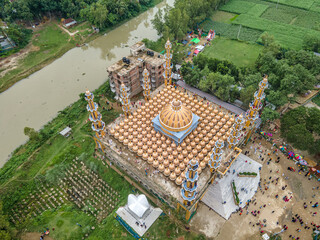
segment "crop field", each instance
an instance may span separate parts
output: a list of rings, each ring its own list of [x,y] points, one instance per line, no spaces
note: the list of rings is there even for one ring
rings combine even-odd
[[[221,36],[232,39],[236,39],[244,41],[257,42],[261,41],[261,34],[267,32],[275,37],[275,40],[283,47],[298,50],[302,48],[304,37],[310,35],[320,38],[320,0],[279,0],[279,4],[277,4],[278,0],[231,0],[220,8],[218,12],[209,20],[205,21],[202,26],[205,31],[213,29]],[[227,14],[223,14],[223,12],[229,12],[230,19]],[[241,29],[239,34],[240,24]]]
[[[255,29],[253,29],[245,27],[241,27],[241,30],[239,25],[231,24],[217,21],[207,20],[202,26],[204,31],[209,31],[210,29],[214,29],[218,35],[231,39],[236,40],[246,41],[250,42],[254,42],[258,41],[259,38],[263,31]],[[240,33],[238,37],[239,30],[240,29]]]

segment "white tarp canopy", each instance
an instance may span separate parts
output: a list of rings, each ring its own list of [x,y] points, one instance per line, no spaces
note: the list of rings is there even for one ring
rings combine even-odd
[[[204,48],[204,46],[200,45],[199,45],[195,47],[197,48],[195,49],[199,50],[200,53]]]
[[[143,214],[148,210],[150,206],[147,199],[145,195],[142,194],[137,197],[135,195],[131,194],[128,197],[128,202],[127,204],[129,209],[140,218],[142,218]]]
[[[72,129],[69,127],[67,127],[60,132],[61,135],[66,137],[70,135],[68,134],[70,134]]]
[[[270,238],[266,232],[264,235],[262,235],[263,240],[269,240]]]

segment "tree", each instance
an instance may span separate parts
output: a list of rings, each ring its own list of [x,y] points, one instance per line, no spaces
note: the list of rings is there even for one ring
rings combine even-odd
[[[281,119],[281,133],[282,137],[286,138],[287,141],[293,144],[293,146],[302,150],[308,150],[308,152],[315,154],[320,154],[319,139],[320,110],[316,108],[311,108],[299,107],[285,113]]]
[[[264,51],[266,52],[270,52],[275,56],[280,53],[280,46],[279,44],[275,42],[274,37],[273,35],[269,35],[266,31],[265,33],[261,35],[261,39],[264,46]]]
[[[39,140],[40,138],[39,133],[37,131],[36,132],[34,128],[26,127],[24,129],[24,134],[29,137],[29,138],[31,141],[35,140]]]
[[[240,91],[240,99],[243,103],[244,106],[248,107],[250,102],[253,100],[254,92],[258,89],[255,86],[251,85],[245,88]]]
[[[2,204],[0,201],[0,239],[3,240],[10,240],[12,239],[9,226],[9,222],[8,222],[6,214],[5,216],[2,209]]]
[[[282,106],[288,102],[288,98],[287,98],[286,94],[280,91],[275,91],[271,90],[269,94],[267,96],[267,101],[271,103],[277,107],[278,107]]]
[[[163,11],[160,9],[159,9],[154,18],[154,19],[151,20],[152,23],[154,28],[157,30],[157,34],[160,35],[163,33],[164,27]]]
[[[308,35],[304,38],[303,45],[303,49],[309,51],[318,52],[319,54],[320,50],[320,38],[316,36],[312,35]]]
[[[265,107],[262,112],[261,119],[263,123],[266,123],[268,121],[272,121],[279,118],[280,116],[280,115],[277,111],[270,109],[272,108],[266,107]]]

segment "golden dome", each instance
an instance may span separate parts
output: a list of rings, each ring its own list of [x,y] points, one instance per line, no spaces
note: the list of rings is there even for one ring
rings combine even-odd
[[[160,121],[161,126],[167,130],[171,131],[176,132],[182,131],[190,127],[192,123],[192,117],[193,119],[192,112],[182,104],[181,101],[177,100],[173,100],[170,104],[163,108],[163,109],[160,113],[159,121]]]

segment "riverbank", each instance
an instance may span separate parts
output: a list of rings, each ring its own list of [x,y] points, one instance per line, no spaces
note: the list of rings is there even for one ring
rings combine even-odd
[[[138,16],[149,9],[162,2],[164,0],[153,0],[148,8],[142,8],[138,15],[133,16],[118,23],[113,26],[94,34],[91,28],[83,29],[72,36],[60,28],[57,21],[55,20],[48,22],[35,29],[31,40],[27,47],[15,54],[1,60],[0,65],[0,93],[5,91],[19,81],[27,77],[43,68],[59,58],[78,44],[82,45],[83,44],[88,43],[101,36],[113,30],[123,24]],[[85,23],[79,25],[87,24]],[[71,31],[73,31],[72,27]]]

